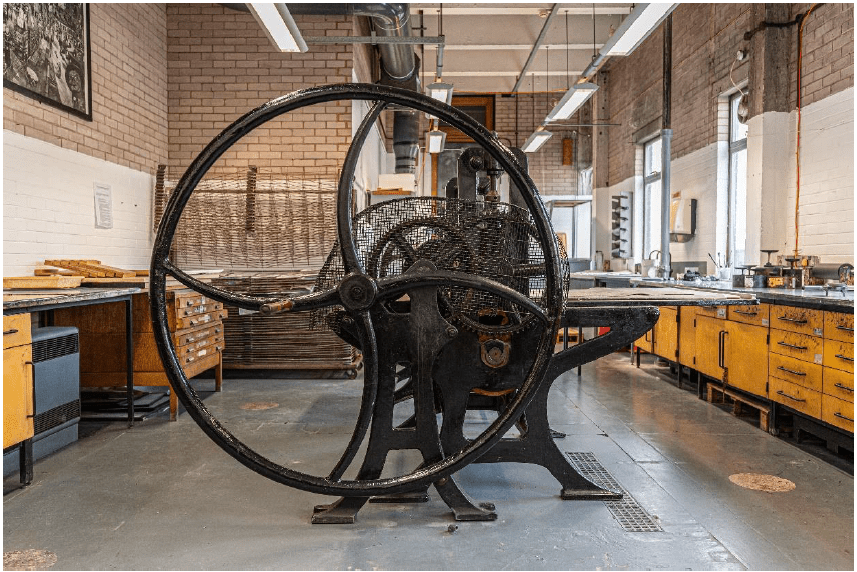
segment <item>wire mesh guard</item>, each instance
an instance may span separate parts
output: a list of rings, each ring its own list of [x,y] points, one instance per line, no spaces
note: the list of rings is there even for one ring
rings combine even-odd
[[[419,259],[430,260],[441,270],[455,271],[484,277],[515,289],[547,310],[545,298],[545,256],[530,214],[524,209],[503,203],[476,202],[436,197],[416,197],[388,201],[370,207],[355,216],[353,231],[359,259],[368,274],[377,279],[401,275]],[[527,327],[534,322],[534,316],[519,306],[494,294],[458,286],[445,286],[440,289],[440,309],[444,317],[474,331],[511,333]],[[320,272],[316,287],[320,290],[336,287],[345,274],[338,243],[332,250]],[[561,248],[560,255],[563,296],[568,293],[569,281],[567,257]],[[319,312],[314,323],[326,322],[336,330],[333,312]]]

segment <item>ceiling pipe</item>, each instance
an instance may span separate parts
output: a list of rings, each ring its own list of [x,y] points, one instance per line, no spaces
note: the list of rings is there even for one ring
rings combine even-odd
[[[403,38],[411,36],[409,5],[405,3],[386,3],[346,4],[328,3],[326,4],[287,4],[290,13],[298,15],[338,15],[363,16],[371,18],[377,37]],[[420,90],[417,60],[411,45],[405,44],[378,44],[382,69],[382,82],[410,88],[416,91]],[[416,173],[416,164],[419,151],[419,116],[416,111],[395,111],[393,126],[393,146],[395,157],[395,173]]]

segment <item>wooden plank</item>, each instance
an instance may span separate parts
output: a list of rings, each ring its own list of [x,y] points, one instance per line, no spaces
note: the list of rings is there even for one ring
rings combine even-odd
[[[75,275],[73,271],[67,270],[62,270],[58,268],[46,267],[37,267],[34,271],[34,276],[55,276],[53,275],[71,276]]]
[[[75,288],[81,285],[84,276],[66,276],[57,275],[53,276],[39,276],[3,277],[3,289],[32,289],[55,288]]]

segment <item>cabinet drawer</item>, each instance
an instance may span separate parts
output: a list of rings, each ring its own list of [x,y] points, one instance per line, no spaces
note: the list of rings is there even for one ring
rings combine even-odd
[[[213,324],[205,324],[191,328],[178,331],[174,335],[174,341],[176,346],[183,346],[217,335],[223,334],[223,326],[219,321]]]
[[[211,323],[222,320],[228,316],[228,311],[224,309],[216,311],[187,317],[179,318],[176,325],[177,329],[184,329]]]
[[[823,341],[820,337],[780,330],[772,329],[770,332],[770,351],[774,353],[791,357],[801,360],[817,364],[821,364],[823,355]]]
[[[787,381],[771,377],[769,380],[769,395],[770,399],[815,418],[820,419],[821,417],[822,393]]]
[[[211,356],[216,354],[221,351],[223,346],[221,342],[202,349],[180,356],[180,363],[183,367],[187,365]]]
[[[833,368],[853,373],[854,343],[832,340],[824,340],[824,346],[823,365]]]
[[[794,332],[818,336],[823,336],[823,312],[819,310],[776,305],[772,305],[770,312],[770,324],[772,328]]]
[[[769,353],[769,371],[770,375],[779,379],[786,380],[804,387],[812,389],[818,392],[822,391],[822,366],[803,361],[793,358],[773,353]]]
[[[30,313],[7,316],[3,316],[3,349],[31,343],[31,318]]]
[[[173,303],[175,308],[179,309],[207,304],[207,303],[214,302],[203,295],[194,291],[182,291],[174,293]]]
[[[707,316],[716,318],[721,319],[727,319],[727,307],[723,306],[697,306],[696,311],[698,316]]]
[[[181,346],[177,348],[177,353],[179,356],[190,355],[212,345],[217,345],[223,348],[223,336],[218,334]]]
[[[823,393],[829,395],[848,401],[853,402],[854,396],[854,374],[835,369],[825,367],[823,370]]]
[[[728,307],[728,319],[733,321],[761,326],[768,326],[769,322],[770,308],[768,304],[761,304],[757,306],[732,306]]]
[[[853,343],[854,339],[853,329],[854,323],[854,315],[850,313],[824,312],[824,335],[825,339],[829,339],[849,342]]]
[[[822,421],[853,433],[854,429],[854,404],[828,395],[822,395]]]
[[[216,302],[210,302],[207,304],[202,304],[179,308],[176,311],[177,318],[182,318],[221,310],[223,307],[222,303]]]

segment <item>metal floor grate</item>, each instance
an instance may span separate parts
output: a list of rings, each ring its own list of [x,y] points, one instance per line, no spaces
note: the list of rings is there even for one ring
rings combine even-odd
[[[662,528],[637,502],[624,487],[619,484],[591,452],[566,452],[567,457],[581,475],[601,487],[622,492],[623,498],[617,501],[603,501],[608,509],[626,531],[637,532],[663,532]]]

